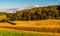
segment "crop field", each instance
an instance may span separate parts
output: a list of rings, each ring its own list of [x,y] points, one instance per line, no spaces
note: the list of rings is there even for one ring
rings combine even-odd
[[[8,23],[4,22],[6,23],[0,23],[0,26],[13,26],[26,27],[59,27],[60,25],[60,20],[40,20],[36,21],[11,21],[17,24],[16,25],[12,25]]]
[[[58,33],[56,35],[59,35],[60,36],[60,20],[55,20],[53,19],[51,20],[50,18],[49,20],[37,20],[37,21],[11,21],[17,24],[16,25],[12,25],[9,23],[6,22],[5,23],[0,23],[0,28],[3,28],[4,29],[5,28],[5,30],[8,29],[10,30],[10,29],[19,30],[19,33],[18,32],[12,32],[9,34],[10,35],[10,34],[15,34],[19,36],[20,35],[20,30],[22,30],[21,32],[26,32],[26,31],[29,31],[29,32],[34,32],[33,34],[30,34],[30,33],[27,34],[21,33],[24,34],[23,36],[25,36],[25,35],[28,36],[29,34],[30,36],[52,36],[52,35],[48,35],[48,33],[52,33],[55,34],[55,33]],[[42,33],[37,35],[37,33],[36,33],[36,35],[34,34],[35,32],[44,32],[47,33],[47,35]],[[9,32],[7,33],[8,34]],[[15,33],[18,33],[18,34]],[[1,29],[2,30],[2,29]],[[43,34],[43,35],[42,34]],[[21,35],[22,36],[22,35]],[[54,35],[55,36],[55,35]]]

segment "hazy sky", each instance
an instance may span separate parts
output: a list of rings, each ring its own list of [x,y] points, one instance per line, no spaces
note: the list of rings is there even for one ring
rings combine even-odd
[[[35,5],[43,6],[50,5],[60,4],[60,0],[0,0],[0,8],[14,8],[23,7],[24,8],[28,6]]]

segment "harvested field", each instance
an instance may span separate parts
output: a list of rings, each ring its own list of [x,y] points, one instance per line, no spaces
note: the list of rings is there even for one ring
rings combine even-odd
[[[10,29],[21,30],[29,31],[40,32],[53,33],[55,33],[60,34],[60,20],[40,20],[36,21],[11,21],[17,24],[16,25],[12,25],[8,23],[4,22],[6,23],[0,23],[0,28]]]
[[[19,32],[10,31],[4,30],[0,30],[0,36],[53,36],[55,35],[47,34],[35,34],[31,33]]]

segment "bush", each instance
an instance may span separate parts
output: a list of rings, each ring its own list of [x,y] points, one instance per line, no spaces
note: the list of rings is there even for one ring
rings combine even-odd
[[[1,21],[0,19],[0,24],[2,22],[6,22],[5,18],[4,20],[3,18]]]

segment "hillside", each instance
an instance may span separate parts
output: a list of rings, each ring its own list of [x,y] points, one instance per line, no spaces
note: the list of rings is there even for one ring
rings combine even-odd
[[[17,12],[11,15],[6,16],[11,19],[10,20],[14,21],[15,20],[21,20],[25,21],[32,20],[40,20],[53,19],[60,19],[60,5],[56,5],[52,6],[48,6],[42,7],[37,7],[29,9],[25,9],[21,11],[15,11]]]
[[[20,11],[16,11],[16,13],[7,13],[5,12],[7,18],[8,18],[13,21],[16,20],[21,20],[25,21],[32,20],[40,20],[53,19],[60,19],[60,5],[52,5],[50,6],[40,7],[36,7],[29,9],[25,9],[21,11],[20,9]],[[3,13],[2,11],[1,13]]]

